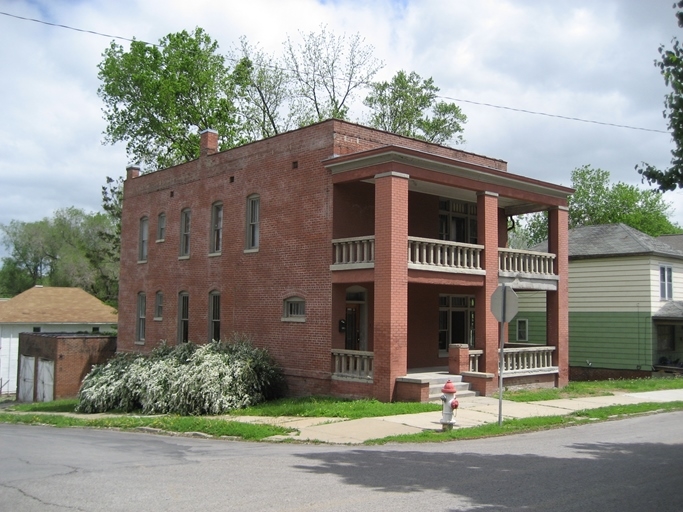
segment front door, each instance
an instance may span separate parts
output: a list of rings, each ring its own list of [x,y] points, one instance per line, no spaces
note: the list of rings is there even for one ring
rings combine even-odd
[[[360,304],[346,304],[346,335],[345,348],[348,350],[360,350],[360,345],[361,332],[360,329]]]

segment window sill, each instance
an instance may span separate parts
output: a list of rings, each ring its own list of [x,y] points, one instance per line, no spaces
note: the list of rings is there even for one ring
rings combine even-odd
[[[255,253],[259,252],[259,248],[258,247],[256,248],[245,249],[244,252],[245,253]]]
[[[208,257],[214,257],[221,256],[222,254],[222,252],[220,251],[218,252],[212,252],[208,254]]]
[[[138,260],[137,263],[140,264],[146,264],[147,262],[146,258],[145,260]]]
[[[161,243],[165,242],[165,239],[158,239],[157,238],[156,243]]]
[[[135,345],[144,345],[145,343],[145,341],[143,340],[139,340],[134,342]]]
[[[306,323],[306,317],[282,317],[281,320],[283,322],[302,323]]]
[[[153,321],[162,321],[162,317],[155,317],[154,316]]]
[[[189,255],[183,255],[185,256],[180,256],[179,255],[178,260],[189,260],[190,258],[190,256]]]

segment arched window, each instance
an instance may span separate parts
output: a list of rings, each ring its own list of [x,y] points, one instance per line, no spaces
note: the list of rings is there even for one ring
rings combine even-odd
[[[139,229],[139,238],[138,257],[138,261],[142,262],[147,261],[148,253],[149,224],[149,221],[147,216],[140,218]]]
[[[219,253],[222,249],[222,234],[223,212],[223,205],[221,202],[217,202],[212,205],[210,245],[210,253]]]
[[[282,321],[299,322],[305,322],[306,318],[306,304],[305,299],[297,296],[287,298],[283,302],[283,310]]]
[[[180,292],[178,299],[178,343],[185,343],[189,341],[189,294],[186,292]]]
[[[137,298],[137,311],[136,334],[136,341],[144,342],[145,338],[146,320],[146,297],[145,293],[139,292]]]
[[[218,341],[221,339],[220,324],[220,292],[216,291],[212,291],[209,295],[208,313],[209,323],[209,341],[215,340]]]
[[[247,216],[246,223],[247,227],[246,240],[246,249],[251,250],[258,249],[260,238],[260,231],[259,227],[260,219],[260,197],[257,195],[252,195],[247,198]]]
[[[189,208],[181,210],[180,235],[180,257],[186,257],[190,255],[190,231],[191,211]]]

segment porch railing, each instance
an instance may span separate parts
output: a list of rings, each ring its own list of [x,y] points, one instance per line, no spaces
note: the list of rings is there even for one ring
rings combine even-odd
[[[338,239],[332,240],[334,253],[333,266],[351,266],[354,268],[371,268],[374,266],[375,248],[375,236],[365,236],[363,237],[358,237]]]
[[[480,357],[483,353],[483,350],[477,350],[469,349],[469,371],[474,372],[479,372],[479,363]]]
[[[373,364],[374,352],[338,349],[332,350],[333,365],[334,369],[333,374],[334,378],[372,382],[373,378]]]
[[[553,254],[530,251],[499,248],[499,270],[502,272],[509,272],[531,274],[554,275],[554,260],[556,256]]]
[[[505,348],[503,353],[504,367],[503,376],[522,373],[537,373],[554,371],[558,370],[552,364],[552,357],[555,347],[549,346],[539,346],[535,347],[515,348]]]
[[[481,266],[481,256],[484,246],[416,237],[408,237],[408,268],[447,272],[466,272],[485,273]]]

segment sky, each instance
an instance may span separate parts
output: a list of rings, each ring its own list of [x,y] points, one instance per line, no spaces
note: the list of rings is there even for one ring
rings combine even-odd
[[[338,35],[359,33],[385,64],[375,79],[388,80],[401,69],[433,78],[444,100],[456,102],[468,117],[461,149],[507,161],[509,172],[569,186],[571,170],[586,164],[609,171],[613,180],[645,187],[633,167],[644,161],[661,167],[669,165],[672,144],[662,112],[666,85],[654,64],[660,44],[670,45],[672,38],[683,36],[676,22],[672,0],[575,0],[566,3],[531,0],[263,0],[238,1],[172,0],[0,0],[0,12],[90,31],[153,42],[170,33],[203,27],[226,54],[244,38],[268,52],[280,54],[288,36],[296,43],[301,33],[318,32],[323,25]],[[103,145],[104,122],[96,68],[112,38],[0,15],[0,225],[15,220],[30,222],[51,216],[56,209],[73,206],[94,212],[101,209],[101,188],[107,177],[123,176],[128,162],[124,144]],[[683,226],[683,190],[664,195],[674,208],[673,220]],[[557,116],[642,128],[634,129],[568,120]],[[360,121],[361,110],[351,111],[351,120]],[[518,110],[539,112],[553,116],[524,113]],[[127,50],[129,41],[118,40]]]

